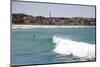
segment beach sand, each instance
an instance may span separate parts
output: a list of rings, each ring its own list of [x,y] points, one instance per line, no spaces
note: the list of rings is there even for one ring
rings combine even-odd
[[[11,28],[18,29],[22,29],[35,28],[76,28],[83,27],[81,28],[88,27],[96,27],[94,26],[71,26],[59,25],[12,25],[14,24],[10,25],[13,27]]]

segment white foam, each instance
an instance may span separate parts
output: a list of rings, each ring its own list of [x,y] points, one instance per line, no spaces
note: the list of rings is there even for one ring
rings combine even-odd
[[[53,43],[57,44],[56,45],[54,50],[53,51],[57,53],[67,55],[71,55],[80,57],[91,58],[89,59],[94,58],[95,58],[95,44],[90,44],[82,42],[78,42],[64,38],[60,36],[54,36],[53,39]]]

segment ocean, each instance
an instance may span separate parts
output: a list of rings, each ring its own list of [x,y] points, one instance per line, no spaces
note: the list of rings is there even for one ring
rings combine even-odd
[[[80,28],[39,28],[23,29],[12,29],[11,36],[11,44],[12,42],[11,49],[11,64],[14,65],[19,65],[36,64],[40,64],[57,63],[69,62],[86,61],[91,61],[95,60],[95,50],[96,38],[96,34],[95,34],[96,32],[95,27],[82,27],[84,28],[78,27]]]

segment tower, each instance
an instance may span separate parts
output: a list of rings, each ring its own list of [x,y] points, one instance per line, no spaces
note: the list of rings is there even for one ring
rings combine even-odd
[[[49,12],[49,16],[51,19],[51,12]]]
[[[49,24],[52,24],[51,12],[49,12]]]

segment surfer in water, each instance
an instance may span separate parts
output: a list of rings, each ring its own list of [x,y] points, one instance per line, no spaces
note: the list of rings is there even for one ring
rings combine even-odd
[[[33,38],[35,38],[35,35],[33,31]]]
[[[35,38],[35,35],[33,33],[33,38]]]

